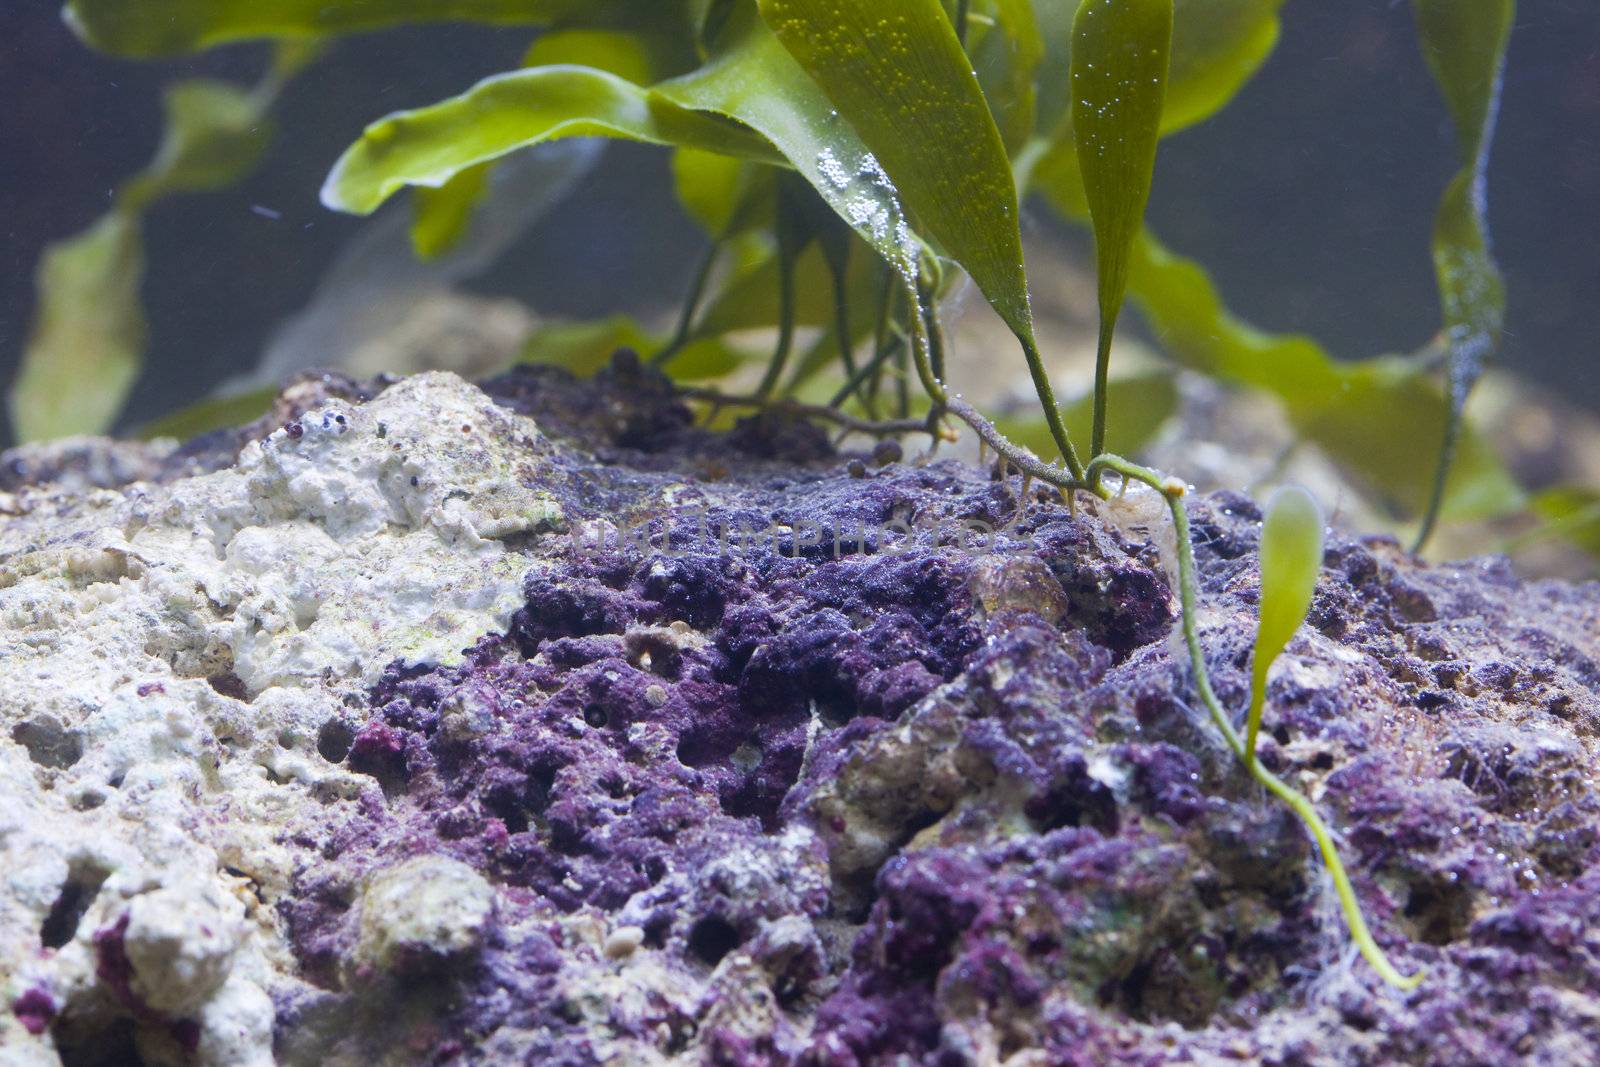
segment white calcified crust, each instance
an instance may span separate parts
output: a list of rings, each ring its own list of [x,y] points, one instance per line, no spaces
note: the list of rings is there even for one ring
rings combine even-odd
[[[285,889],[293,858],[275,836],[314,796],[354,793],[355,779],[317,754],[318,729],[391,661],[449,662],[486,633],[506,628],[531,558],[501,541],[560,521],[559,508],[537,486],[538,431],[453,375],[430,373],[398,384],[365,406],[330,406],[246,448],[234,468],[161,486],[135,484],[123,490],[27,490],[10,499],[0,530],[0,977],[6,1007],[33,990],[79,1018],[127,1014],[126,997],[97,976],[94,935],[128,919],[122,943],[132,970],[131,993],[150,1009],[199,1024],[199,1064],[235,1067],[272,1063],[272,1005],[265,990],[292,963],[268,900]],[[48,1034],[31,1036],[11,1010],[0,1011],[0,1065],[59,1064]],[[88,906],[75,926],[57,916],[52,933],[71,936],[59,948],[43,949],[40,933],[68,885]],[[145,1025],[138,1036],[148,1062],[168,1062],[175,1054],[160,1027]]]

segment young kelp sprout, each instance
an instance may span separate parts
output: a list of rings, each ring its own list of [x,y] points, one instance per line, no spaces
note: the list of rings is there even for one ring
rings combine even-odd
[[[1253,742],[1242,739],[1211,685],[1196,621],[1197,579],[1184,498],[1183,484],[1116,456],[1104,455],[1091,461],[1089,471],[1107,470],[1155,489],[1166,498],[1176,530],[1182,624],[1197,691],[1218,729],[1254,779],[1293,810],[1312,834],[1333,881],[1350,934],[1362,955],[1385,981],[1405,991],[1417,987],[1425,977],[1422,969],[1407,977],[1396,969],[1373,938],[1330,831],[1308,798],[1265,768],[1254,756]],[[1282,610],[1300,599],[1320,564],[1321,512],[1303,489],[1278,494],[1263,529],[1262,630],[1279,634],[1292,613]],[[1249,729],[1252,740],[1259,723],[1259,711],[1253,694]],[[1271,659],[1257,660],[1256,672],[1263,680]],[[1301,609],[1282,642],[1298,628],[1306,610]],[[1272,647],[1270,638],[1265,646],[1258,638],[1257,651]],[[1265,557],[1274,557],[1270,578]],[[1270,609],[1277,617],[1270,623],[1265,615]],[[1315,542],[1315,562],[1307,566]]]
[[[1245,762],[1253,768],[1270,667],[1305,620],[1309,610],[1323,555],[1323,513],[1311,494],[1296,485],[1280,488],[1270,500],[1262,529],[1259,554],[1260,588],[1257,637],[1255,642],[1245,744]]]

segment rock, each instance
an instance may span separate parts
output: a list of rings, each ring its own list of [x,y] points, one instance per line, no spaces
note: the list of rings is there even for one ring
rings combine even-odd
[[[359,904],[360,924],[355,956],[357,963],[385,970],[417,970],[456,961],[481,946],[492,920],[495,895],[493,887],[475,871],[461,862],[440,856],[422,856],[375,873],[364,888]]]
[[[145,1007],[175,1017],[190,1015],[217,992],[229,976],[235,952],[245,933],[242,903],[209,886],[202,897],[170,887],[135,896],[127,908],[127,923],[122,932],[122,949],[132,970],[129,990]]]
[[[1336,831],[1373,931],[1401,968],[1429,970],[1419,990],[1396,996],[1357,959],[1301,824],[1247,779],[1195,706],[1186,658],[1173,650],[1172,542],[1157,500],[1141,493],[1068,511],[956,461],[836,455],[813,426],[766,417],[723,437],[700,430],[664,381],[633,359],[584,382],[530,367],[477,388],[444,374],[377,384],[306,378],[285,391],[272,422],[160,449],[95,442],[7,455],[0,572],[0,1062],[406,1066],[419,1063],[854,1065],[1585,1063],[1600,1059],[1594,1003],[1600,996],[1600,586],[1523,581],[1494,559],[1426,567],[1383,539],[1331,538],[1309,623],[1272,675],[1261,758],[1305,791]],[[1246,701],[1259,511],[1237,493],[1189,500],[1201,579],[1200,634],[1220,698],[1236,710]]]

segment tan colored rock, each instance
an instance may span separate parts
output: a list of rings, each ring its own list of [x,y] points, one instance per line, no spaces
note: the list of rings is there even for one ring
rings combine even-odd
[[[383,970],[399,969],[464,956],[479,946],[493,918],[494,890],[476,871],[458,861],[440,856],[422,856],[374,874],[362,893],[357,959]]]

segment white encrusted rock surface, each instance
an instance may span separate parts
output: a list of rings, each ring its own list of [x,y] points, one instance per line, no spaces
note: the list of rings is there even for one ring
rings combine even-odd
[[[330,404],[245,447],[236,464],[215,473],[115,490],[72,484],[25,489],[8,497],[0,523],[0,977],[0,996],[18,1009],[0,1012],[0,1064],[58,1064],[52,1036],[74,1041],[128,1025],[146,1063],[191,1062],[226,1067],[272,1063],[273,1004],[265,991],[290,962],[276,914],[261,902],[282,891],[293,864],[277,832],[321,797],[354,795],[357,777],[318,754],[319,735],[391,660],[448,664],[486,633],[503,630],[518,607],[535,535],[560,520],[560,508],[537,487],[538,430],[453,375],[431,373],[397,384],[366,405]]]

